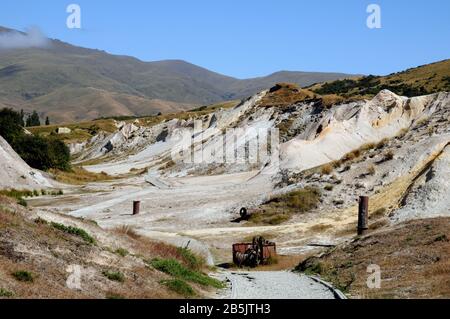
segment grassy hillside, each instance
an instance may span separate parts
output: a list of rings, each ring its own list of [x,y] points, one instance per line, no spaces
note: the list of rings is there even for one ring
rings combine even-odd
[[[132,57],[113,55],[102,51],[78,47],[56,40],[52,40],[49,47],[3,51],[0,57],[0,104],[30,111],[36,109],[42,118],[49,116],[52,121],[56,123],[71,121],[90,120],[101,116],[157,114],[159,112],[168,113],[227,100],[238,99],[249,96],[282,80],[297,83],[304,86],[315,82],[333,80],[347,76],[343,74],[327,73],[283,72],[274,74],[270,76],[256,79],[241,80],[219,74],[183,61],[174,60],[151,62],[144,62]],[[0,32],[9,31],[0,27]]]
[[[356,79],[351,79],[341,80],[319,84],[309,87],[309,89],[319,94],[337,94],[346,97],[369,97],[375,95],[382,89],[387,89],[392,91],[397,94],[410,97],[413,96],[423,95],[445,91],[450,91],[450,59],[406,70],[402,72],[396,73],[386,76],[369,76]]]
[[[310,274],[318,274],[352,297],[367,298],[447,298],[450,293],[450,262],[448,258],[450,251],[450,218],[436,218],[412,221],[376,232],[364,237],[357,238],[344,246],[334,248],[320,257],[313,257],[303,261],[296,269]],[[366,283],[369,274],[366,269],[371,263],[380,266],[381,272],[381,289],[368,289]]]
[[[58,298],[94,298],[98,299],[135,298],[171,298],[200,297],[215,288],[222,288],[222,283],[207,276],[203,271],[208,271],[202,258],[188,250],[148,240],[135,233],[133,229],[124,227],[109,231],[103,230],[92,221],[78,219],[57,214],[51,214],[41,218],[31,209],[27,209],[14,203],[14,200],[0,195],[0,298]],[[81,273],[80,289],[70,289],[67,284],[70,273],[78,265]]]

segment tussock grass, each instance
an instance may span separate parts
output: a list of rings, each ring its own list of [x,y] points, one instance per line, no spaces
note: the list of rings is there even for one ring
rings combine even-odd
[[[123,225],[114,229],[114,233],[115,232],[118,234],[124,235],[133,239],[137,240],[141,238],[141,237],[136,231],[134,228],[128,225]]]
[[[316,94],[311,91],[305,89],[301,89],[298,85],[289,83],[279,83],[270,89],[269,93],[265,95],[258,105],[260,107],[276,107],[280,108],[290,106],[297,103],[318,98]]]
[[[205,262],[204,258],[200,257],[193,253],[190,249],[186,248],[179,247],[177,250],[181,257],[185,262],[188,268],[192,269],[193,270],[199,270],[203,267],[205,266]]]
[[[123,248],[119,248],[114,251],[114,252],[122,257],[124,257],[128,255],[129,254],[128,250],[127,250]]]
[[[13,297],[14,295],[14,293],[6,289],[2,288],[0,288],[0,297],[9,298]]]
[[[125,277],[122,272],[116,271],[111,271],[107,270],[102,272],[102,274],[107,278],[112,281],[115,281],[123,283],[125,281]]]
[[[368,168],[368,174],[371,175],[375,175],[376,171],[376,170],[374,165],[370,165]]]
[[[26,282],[33,282],[35,277],[32,273],[28,271],[21,270],[19,271],[13,272],[12,275],[17,281]]]
[[[334,170],[334,168],[332,164],[326,164],[321,167],[321,171],[322,175],[330,175]]]
[[[249,219],[250,222],[256,224],[262,224],[277,225],[287,221],[295,214],[309,212],[318,206],[321,197],[321,193],[319,189],[311,187],[306,187],[289,193],[275,196],[259,207],[257,211],[252,213]]]
[[[183,280],[179,279],[171,279],[169,280],[164,280],[160,282],[162,284],[166,286],[171,290],[182,296],[187,297],[191,297],[195,295],[195,292],[193,288],[187,283]]]
[[[311,274],[320,274],[322,278],[332,283],[344,292],[348,292],[355,298],[398,298],[402,299],[421,298],[444,298],[450,294],[449,275],[450,263],[447,257],[450,252],[449,229],[450,218],[433,218],[409,221],[390,228],[385,228],[386,218],[371,224],[371,229],[378,229],[383,227],[383,231],[375,231],[369,235],[331,249],[319,257],[313,256],[301,262],[296,269]],[[367,267],[371,264],[378,264],[382,270],[382,284],[380,289],[368,290],[367,285]],[[352,225],[353,233],[357,225]],[[397,280],[387,280],[393,277]]]
[[[87,171],[81,167],[74,167],[69,171],[63,171],[55,169],[51,169],[50,172],[54,177],[57,181],[68,184],[78,185],[82,185],[89,182],[94,182],[107,181],[115,178],[103,172],[99,173],[93,173]]]
[[[153,259],[150,263],[154,268],[178,279],[200,284],[204,286],[209,286],[217,288],[222,288],[224,287],[223,283],[218,280],[212,278],[198,271],[191,270],[184,266],[178,261],[174,259]]]

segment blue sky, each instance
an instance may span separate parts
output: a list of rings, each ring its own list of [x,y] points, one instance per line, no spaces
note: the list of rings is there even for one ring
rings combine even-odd
[[[446,0],[344,0],[279,0],[275,1],[257,0],[168,0],[161,1],[147,0],[58,0],[36,1],[16,0],[1,3],[0,25],[21,30],[33,25],[40,27],[47,36],[82,46],[101,49],[111,53],[134,56],[145,61],[168,59],[182,59],[227,75],[244,78],[266,75],[279,70],[318,71],[332,71],[369,74],[386,74],[419,65],[450,58],[450,1]],[[71,30],[66,27],[66,6],[72,3],[80,4],[82,12],[82,30]],[[382,12],[382,29],[369,29],[366,25],[366,8],[371,3],[380,4]]]

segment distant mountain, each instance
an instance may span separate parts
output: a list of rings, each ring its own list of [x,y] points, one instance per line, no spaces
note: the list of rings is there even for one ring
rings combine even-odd
[[[16,109],[22,108],[28,111],[36,109],[42,118],[49,116],[53,122],[79,121],[103,116],[122,115],[146,115],[162,112],[173,112],[222,101],[247,97],[278,82],[292,82],[304,86],[319,82],[351,77],[351,75],[336,73],[292,72],[278,72],[266,77],[242,80],[222,75],[180,60],[172,60],[152,62],[144,62],[132,57],[107,54],[103,51],[78,47],[56,40],[50,40],[48,46],[5,50],[0,50],[0,106],[10,106]],[[13,30],[0,27],[0,35]]]

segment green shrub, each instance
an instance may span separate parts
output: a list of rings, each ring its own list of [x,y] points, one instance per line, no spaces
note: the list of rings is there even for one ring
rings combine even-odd
[[[53,222],[52,221],[51,226],[59,230],[69,234],[75,235],[82,238],[85,241],[90,244],[95,244],[95,239],[91,236],[84,230],[76,227],[71,226],[67,226],[57,223]]]
[[[114,252],[119,255],[123,257],[127,256],[129,253],[126,249],[122,248],[119,248],[114,251]]]
[[[34,168],[46,171],[52,168],[60,169],[66,171],[70,169],[70,152],[67,146],[61,141],[54,138],[46,138],[38,136],[28,135],[23,135],[16,138],[14,142],[11,145],[23,160],[29,165]]]
[[[190,270],[182,265],[175,259],[155,259],[151,261],[151,265],[156,269],[179,279],[197,283],[206,286],[211,286],[217,288],[223,288],[223,283],[218,280],[209,277],[197,271]]]
[[[187,264],[187,265],[190,269],[197,270],[201,268],[204,264],[205,263],[203,259],[194,254],[190,249],[186,248],[179,247],[178,249],[177,247],[177,251],[182,257]]]
[[[115,300],[125,299],[122,295],[114,293],[110,293],[112,292],[108,293],[107,293],[105,297],[106,299],[110,299]]]
[[[192,287],[184,281],[179,279],[173,279],[169,280],[165,280],[160,282],[162,284],[166,286],[171,290],[185,297],[190,297],[194,295],[195,295],[195,293]]]
[[[39,217],[33,221],[37,224],[48,225],[48,222],[44,219],[40,217]]]
[[[28,190],[22,190],[10,189],[8,190],[0,190],[0,195],[2,195],[16,199],[18,204],[22,206],[27,207],[28,205],[26,201],[25,201],[23,197],[32,197],[34,193],[35,192]]]
[[[9,108],[5,108],[0,111],[0,134],[8,143],[12,144],[16,138],[24,134],[23,131],[23,120],[21,114]]]
[[[34,277],[32,273],[27,271],[17,271],[13,273],[12,272],[12,276],[17,280],[23,282],[32,282],[34,281]]]
[[[4,297],[9,298],[14,296],[14,295],[11,291],[1,288],[0,289],[0,297]]]
[[[22,190],[11,189],[7,190],[0,190],[0,195],[2,195],[13,198],[18,199],[22,198],[23,197],[32,197],[30,196],[34,193],[32,191],[28,190]]]
[[[17,203],[22,206],[25,207],[29,206],[28,205],[26,201],[27,200],[25,200],[22,198],[20,198]]]
[[[112,281],[123,282],[125,281],[125,277],[121,272],[115,271],[103,271],[102,274],[110,280]]]
[[[51,168],[57,168],[63,170],[70,170],[70,152],[68,147],[61,141],[53,137],[46,138],[32,135],[26,135],[23,130],[23,114],[16,112],[11,109],[3,108],[0,112],[0,134],[11,146],[27,164],[36,169],[47,170]]]

